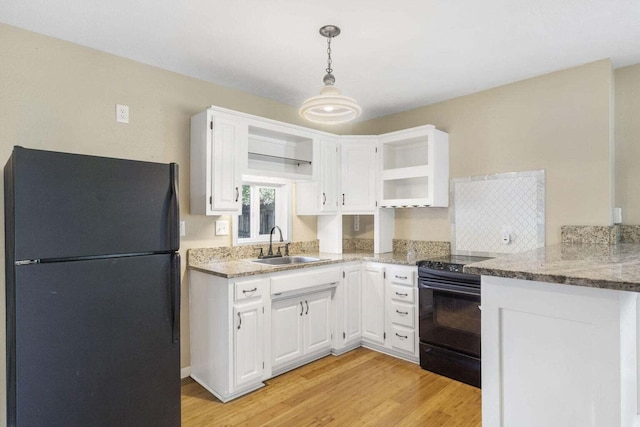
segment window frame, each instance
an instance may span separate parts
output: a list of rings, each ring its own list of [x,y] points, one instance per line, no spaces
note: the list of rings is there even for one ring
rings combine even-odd
[[[247,238],[239,238],[238,236],[240,215],[234,215],[233,221],[234,225],[233,230],[233,245],[235,246],[265,243],[269,241],[269,234],[259,235],[259,223],[259,193],[258,188],[262,187],[275,188],[276,192],[275,199],[275,223],[282,231],[283,240],[286,242],[290,241],[290,233],[292,221],[291,214],[292,188],[291,183],[283,179],[249,176],[243,176],[241,187],[248,185],[252,187],[251,196],[251,237]],[[279,242],[279,234],[276,229],[274,232],[274,242]]]

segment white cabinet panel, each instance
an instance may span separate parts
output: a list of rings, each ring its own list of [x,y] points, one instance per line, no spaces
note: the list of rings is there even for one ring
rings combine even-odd
[[[304,301],[305,307],[305,322],[304,331],[305,351],[307,354],[331,348],[331,324],[330,320],[331,304],[331,292],[327,291],[307,296]]]
[[[384,286],[384,267],[373,264],[365,264],[362,269],[362,333],[363,339],[380,344],[384,344],[385,338],[385,309]]]
[[[377,141],[374,139],[364,139],[352,140],[345,138],[342,142],[342,190],[339,201],[341,209],[343,213],[349,213],[374,212],[376,207],[376,153]]]
[[[333,139],[321,139],[317,150],[320,162],[320,167],[318,172],[319,176],[316,181],[308,182],[300,182],[296,184],[296,211],[298,215],[315,215],[334,214],[338,212],[338,198],[340,178],[340,160],[338,143]]]
[[[409,327],[414,329],[415,325],[414,317],[415,319],[415,306],[403,303],[391,302],[390,307],[390,319],[392,323]]]
[[[263,343],[262,339],[263,333],[263,305],[261,300],[254,303],[237,307],[234,308],[234,318],[236,322],[234,329],[234,374],[236,387],[241,387],[244,385],[261,379],[263,372]]]
[[[304,308],[303,301],[296,298],[272,302],[272,352],[273,356],[272,361],[274,367],[278,366],[297,359],[303,355],[303,340],[302,336],[303,332]]]
[[[361,314],[362,300],[362,288],[361,265],[345,268],[345,279],[343,284],[345,301],[344,308],[344,340],[347,342],[360,340],[362,333],[361,322],[362,324]]]
[[[192,214],[206,215],[241,214],[241,175],[242,171],[241,148],[247,137],[247,125],[240,120],[216,115],[213,110],[207,110],[191,118],[190,167],[190,206]]]
[[[636,293],[522,280],[482,276],[482,407],[483,425],[532,427],[537,426],[561,427],[568,426],[627,426],[638,425],[637,386],[637,340],[638,298]]]
[[[415,330],[412,328],[403,328],[394,324],[391,329],[391,344],[394,349],[413,354],[416,349],[416,339]]]

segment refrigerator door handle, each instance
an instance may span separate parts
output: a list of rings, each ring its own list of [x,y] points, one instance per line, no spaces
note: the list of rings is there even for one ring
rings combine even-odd
[[[178,176],[179,178],[178,169],[178,164],[174,163],[170,163],[170,169],[171,191],[170,197],[169,218],[168,217],[169,225],[169,231],[171,250],[178,250],[180,245],[179,232],[179,217]]]
[[[171,282],[172,290],[171,288],[172,322],[172,339],[173,343],[178,343],[180,336],[180,263],[180,255],[176,253],[172,255],[171,266]]]

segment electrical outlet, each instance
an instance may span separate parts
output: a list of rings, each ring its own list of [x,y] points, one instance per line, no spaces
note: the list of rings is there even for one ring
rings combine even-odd
[[[218,236],[224,236],[229,234],[229,221],[220,220],[215,222],[215,234]]]
[[[129,123],[129,107],[125,105],[116,104],[116,121],[118,122],[125,123]]]
[[[186,235],[186,222],[184,221],[180,221],[180,228],[179,233],[181,237],[187,236]]]

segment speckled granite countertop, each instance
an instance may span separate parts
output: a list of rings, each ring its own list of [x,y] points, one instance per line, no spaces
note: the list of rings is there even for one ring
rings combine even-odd
[[[581,286],[627,291],[640,292],[640,243],[624,243],[615,245],[591,244],[567,244],[550,246],[530,251],[466,265],[463,271],[468,273]]]
[[[367,252],[355,252],[351,253],[340,254],[322,253],[305,253],[301,255],[322,259],[316,262],[288,265],[270,265],[253,262],[249,259],[233,260],[225,260],[202,262],[189,260],[188,268],[210,274],[226,278],[231,278],[286,271],[305,268],[309,268],[353,261],[367,261],[407,265],[415,265],[415,261],[411,263],[407,261],[406,254],[396,254],[392,253],[374,254]]]

